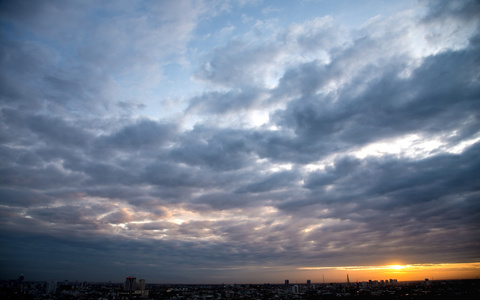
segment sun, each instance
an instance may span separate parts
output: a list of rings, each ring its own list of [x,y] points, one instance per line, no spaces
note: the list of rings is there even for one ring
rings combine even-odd
[[[389,267],[390,269],[399,270],[406,268],[406,266],[400,265],[390,265]]]

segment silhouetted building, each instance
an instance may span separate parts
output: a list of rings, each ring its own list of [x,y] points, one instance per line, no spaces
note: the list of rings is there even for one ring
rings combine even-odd
[[[55,281],[50,281],[52,282],[47,282],[46,289],[46,294],[55,294],[56,292],[57,286],[57,282]]]
[[[124,289],[127,291],[134,291],[136,288],[136,277],[126,277],[126,280],[124,285]]]
[[[289,289],[289,280],[287,280],[289,279],[285,280],[285,288],[288,289]]]
[[[145,279],[140,279],[138,285],[138,289],[143,291],[144,289],[145,291]]]

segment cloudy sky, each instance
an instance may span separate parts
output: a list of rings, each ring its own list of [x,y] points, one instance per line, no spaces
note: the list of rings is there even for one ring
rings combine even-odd
[[[327,0],[281,1],[241,0],[219,1],[1,1],[0,12],[0,279],[16,278],[22,272],[27,280],[121,280],[130,274],[151,282],[190,283],[221,283],[302,281],[343,280],[349,270],[351,280],[403,278],[407,275],[387,273],[408,265],[420,277],[476,277],[480,275],[480,10],[479,1],[339,1]],[[364,273],[360,270],[382,270],[383,274]]]

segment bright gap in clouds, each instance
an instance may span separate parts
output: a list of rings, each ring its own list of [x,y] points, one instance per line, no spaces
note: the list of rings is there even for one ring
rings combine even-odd
[[[445,143],[442,142],[438,139],[425,140],[420,136],[416,134],[410,134],[403,137],[382,140],[371,143],[357,150],[349,150],[332,154],[319,161],[310,163],[305,165],[304,168],[307,172],[323,171],[328,167],[333,167],[336,159],[345,155],[352,155],[359,159],[364,159],[368,157],[381,157],[389,155],[395,155],[399,157],[414,159],[419,159],[438,154],[438,152]]]
[[[269,116],[269,111],[261,110],[256,110],[249,113],[250,120],[247,124],[249,123],[252,127],[259,127],[263,125],[268,123],[270,119]]]
[[[453,144],[446,139],[455,137],[457,132],[450,133],[452,134],[429,137],[418,134],[408,134],[404,136],[381,140],[369,144],[359,149],[351,150],[332,154],[319,161],[309,163],[302,167],[307,172],[324,171],[328,167],[334,167],[336,159],[345,155],[351,155],[359,159],[364,159],[370,157],[381,157],[394,155],[400,158],[404,158],[416,160],[423,159],[444,153],[455,154],[460,154],[467,148],[480,141],[480,132],[476,134],[477,137],[463,141],[457,144]]]
[[[402,137],[379,141],[370,144],[352,153],[358,158],[362,159],[368,156],[373,156],[380,157],[386,155],[397,155],[401,157],[414,158],[424,158],[435,154],[434,152],[444,145],[444,142],[438,139],[428,139],[416,134],[410,134]]]
[[[409,134],[402,137],[378,141],[367,145],[359,150],[351,152],[352,154],[361,159],[371,156],[379,157],[387,155],[395,155],[399,157],[414,159],[422,159],[442,153],[460,154],[468,147],[480,141],[480,137],[463,141],[461,143],[452,145],[445,140],[445,136],[432,137],[428,137],[416,134]],[[454,135],[453,133],[450,137]]]
[[[151,225],[162,227],[164,229],[152,229],[151,232],[161,232],[161,235],[153,234],[151,238],[171,239],[175,240],[184,238],[202,240],[209,240],[213,239],[221,240],[220,236],[215,237],[215,233],[211,232],[211,226],[225,222],[233,221],[238,222],[246,222],[252,224],[261,224],[266,217],[272,217],[280,211],[272,206],[257,207],[253,210],[243,209],[233,209],[217,211],[203,212],[193,211],[186,208],[176,207],[164,208],[167,212],[165,216],[155,218],[146,213],[140,213],[136,211],[125,208],[119,210],[136,216],[136,219],[128,220],[122,220],[117,223],[109,223],[114,233],[117,234],[127,235],[132,237],[144,235],[141,228]],[[281,225],[285,221],[278,220],[269,226]],[[265,228],[265,226],[261,225],[254,228],[256,230]]]

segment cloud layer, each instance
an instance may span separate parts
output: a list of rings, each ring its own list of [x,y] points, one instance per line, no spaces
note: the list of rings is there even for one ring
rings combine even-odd
[[[309,267],[378,265],[399,261],[412,264],[479,262],[480,238],[480,151],[479,4],[475,1],[443,1],[421,2],[411,9],[376,17],[353,29],[336,22],[335,16],[321,16],[298,23],[283,24],[279,19],[257,19],[245,30],[220,41],[214,35],[201,37],[197,30],[232,12],[232,7],[188,1],[155,4],[140,2],[102,3],[49,1],[34,3],[6,1],[1,6],[0,81],[0,206],[1,275],[7,279],[23,272],[37,279],[54,278],[121,280],[117,274],[139,274],[168,282],[205,281],[242,280],[253,270],[270,268],[272,273]],[[172,79],[184,73],[190,76],[175,83],[185,85],[173,99],[167,91]],[[230,6],[244,9],[261,4],[231,2]],[[93,269],[99,278],[89,278]]]

